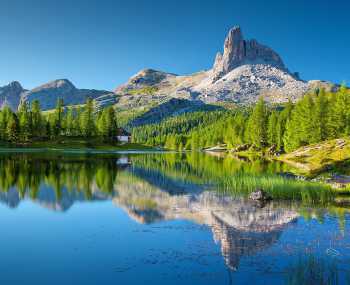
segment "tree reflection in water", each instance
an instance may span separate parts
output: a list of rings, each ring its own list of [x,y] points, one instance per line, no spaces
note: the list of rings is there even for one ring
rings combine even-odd
[[[98,156],[94,155],[54,155],[12,154],[0,156],[0,200],[11,207],[15,207],[24,199],[29,199],[47,208],[58,211],[67,211],[76,201],[112,200],[115,205],[125,210],[131,218],[140,223],[150,224],[158,221],[184,219],[206,226],[211,229],[215,241],[220,244],[221,252],[227,266],[232,271],[237,270],[241,257],[255,254],[270,247],[278,241],[283,231],[297,220],[300,214],[311,213],[295,203],[282,203],[272,202],[262,207],[248,201],[242,197],[223,195],[212,182],[230,172],[243,170],[248,173],[276,172],[278,167],[256,162],[251,164],[226,159],[222,160],[192,155],[185,157],[177,155],[140,155],[129,157],[122,157],[115,155]],[[297,274],[288,278],[292,283],[299,278]],[[322,217],[322,210],[316,209],[311,210],[317,212],[319,217]],[[316,266],[316,262],[308,262],[309,266]]]

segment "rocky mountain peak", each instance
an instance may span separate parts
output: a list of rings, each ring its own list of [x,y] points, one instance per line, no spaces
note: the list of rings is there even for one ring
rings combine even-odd
[[[52,81],[42,85],[38,87],[33,89],[32,91],[37,91],[51,89],[63,89],[67,91],[74,90],[76,89],[74,85],[67,79],[59,79]]]
[[[74,86],[69,80],[65,79],[58,79],[47,83],[28,91],[24,92],[21,97],[21,103],[26,102],[30,104],[35,100],[39,100],[42,110],[49,110],[55,108],[58,99],[62,99],[65,105],[71,105],[84,104],[88,98],[95,99],[98,103],[99,107],[106,104],[113,104],[115,100],[111,92],[102,90],[86,89],[79,89]]]
[[[0,87],[0,108],[7,106],[13,110],[16,110],[20,100],[21,94],[25,91],[21,85],[18,81],[14,81],[9,83],[9,84],[2,87]]]
[[[155,86],[170,78],[172,78],[176,76],[175,74],[165,72],[152,69],[143,69],[134,75],[129,79],[127,83],[120,86],[115,90],[115,93],[121,93],[136,89],[141,89],[145,87]]]
[[[236,49],[240,47],[240,45],[244,40],[241,29],[239,26],[236,26],[231,29],[230,30],[225,40],[224,45],[224,54],[225,52],[227,53],[232,51],[232,49]]]
[[[200,101],[206,103],[226,102],[238,104],[254,104],[262,95],[269,103],[281,103],[289,100],[296,101],[309,89],[308,83],[300,79],[297,73],[291,73],[285,66],[279,55],[272,49],[260,43],[254,39],[245,39],[241,27],[235,26],[229,30],[225,39],[222,52],[217,52],[213,67],[206,71],[201,71],[187,75],[180,75],[149,69],[143,69],[133,76],[125,83],[119,86],[115,91],[118,96],[118,104],[127,110],[131,107],[141,109],[147,106],[162,104],[172,98]]]
[[[55,83],[57,87],[65,86],[69,86],[75,88],[75,87],[72,82],[67,79],[57,79],[59,80],[55,80],[54,83]]]
[[[24,90],[21,84],[17,81],[13,81],[8,84],[8,88],[9,88],[15,92],[20,92],[24,91]]]
[[[219,52],[216,57],[213,68],[213,82],[218,80],[237,67],[246,64],[268,64],[279,68],[284,70],[286,69],[283,62],[278,54],[270,48],[266,46],[259,44],[255,39],[249,40],[245,40],[242,33],[240,26],[234,26],[229,32],[225,40],[224,45],[224,51],[222,56]]]

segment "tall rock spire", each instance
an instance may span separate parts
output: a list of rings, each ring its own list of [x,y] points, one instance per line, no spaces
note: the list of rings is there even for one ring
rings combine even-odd
[[[219,79],[235,68],[244,64],[269,64],[282,69],[285,69],[283,62],[277,53],[268,47],[260,44],[255,40],[244,40],[244,38],[240,27],[235,25],[229,32],[225,40],[224,45],[224,52],[222,57],[220,53],[217,54],[213,68],[213,82]]]

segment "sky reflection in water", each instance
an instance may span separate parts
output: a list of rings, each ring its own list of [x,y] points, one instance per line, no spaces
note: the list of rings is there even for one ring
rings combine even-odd
[[[260,163],[245,163],[233,160],[205,156],[197,157],[173,154],[134,155],[130,156],[60,156],[21,154],[13,154],[0,156],[0,223],[4,230],[0,236],[1,252],[1,283],[8,284],[143,284],[148,282],[155,284],[259,284],[297,284],[338,280],[340,284],[350,281],[350,260],[349,213],[347,209],[333,206],[327,208],[319,206],[311,207],[294,203],[272,203],[262,206],[247,202],[243,197],[222,195],[215,184],[220,173],[242,171],[254,173],[283,171],[283,166]]]

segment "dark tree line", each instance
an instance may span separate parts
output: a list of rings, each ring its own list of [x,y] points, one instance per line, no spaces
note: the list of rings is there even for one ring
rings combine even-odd
[[[167,123],[156,124],[147,126],[140,132],[133,132],[133,139],[140,143],[147,143],[153,145],[162,145],[170,149],[199,149],[225,143],[230,149],[243,144],[250,145],[257,149],[262,149],[272,146],[278,151],[284,151],[288,152],[296,149],[301,146],[319,142],[329,139],[350,136],[350,92],[345,86],[341,86],[337,92],[326,92],[322,88],[306,95],[296,103],[289,102],[281,106],[275,106],[267,105],[262,98],[251,108],[242,108],[229,112],[224,112],[217,114],[214,120],[209,122],[199,121],[197,125],[182,132]],[[183,118],[191,121],[191,114]]]
[[[206,126],[211,124],[216,121],[227,113],[226,111],[199,111],[195,112],[191,112],[187,113],[164,120],[159,123],[145,125],[133,128],[132,133],[133,142],[156,146],[160,145],[164,146],[169,140],[173,140],[184,143],[185,141],[185,137],[194,129],[202,126]]]
[[[115,140],[118,130],[116,113],[112,107],[107,107],[100,111],[97,111],[93,100],[88,99],[83,107],[65,107],[61,98],[57,103],[56,109],[53,111],[42,112],[39,101],[33,101],[31,105],[25,103],[21,104],[17,112],[13,112],[10,108],[6,107],[0,111],[0,140],[14,143],[23,142],[28,142],[36,140],[46,140],[55,139],[61,137],[83,137],[87,138],[94,137],[101,137],[102,140],[107,141]]]
[[[86,199],[91,198],[93,191],[93,184],[95,183],[99,190],[107,194],[112,194],[114,185],[117,178],[118,167],[114,159],[102,159],[89,160],[83,157],[78,157],[73,161],[61,159],[53,159],[43,156],[39,159],[36,159],[30,155],[22,154],[13,154],[0,157],[0,192],[8,192],[10,188],[15,187],[19,192],[21,199],[27,194],[33,199],[37,198],[40,185],[45,184],[51,187],[55,191],[57,200],[60,200],[62,192],[65,188],[70,192],[84,192]]]

